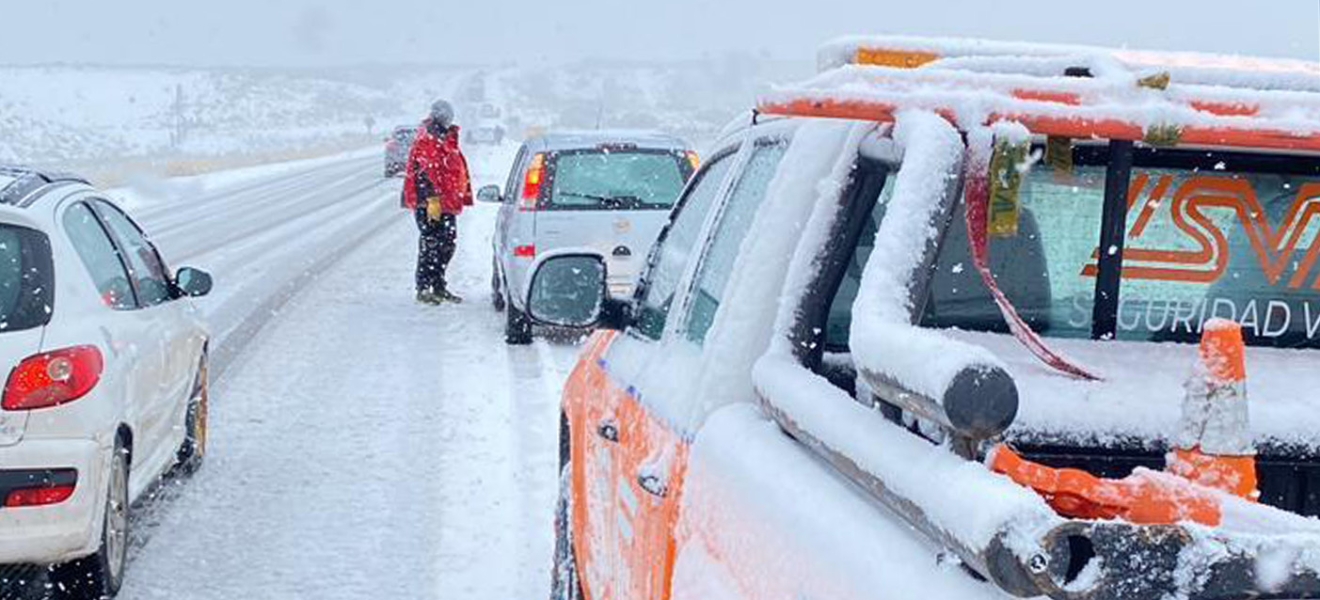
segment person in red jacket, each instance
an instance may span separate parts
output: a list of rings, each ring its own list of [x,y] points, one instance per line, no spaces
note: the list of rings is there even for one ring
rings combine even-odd
[[[438,100],[432,105],[429,116],[422,124],[409,156],[404,185],[404,204],[413,210],[420,234],[416,279],[417,301],[428,304],[447,302],[461,303],[463,299],[447,289],[446,270],[457,246],[457,218],[464,208],[473,204],[473,199],[467,162],[459,147],[460,129],[453,123],[454,113],[452,106],[444,100]]]

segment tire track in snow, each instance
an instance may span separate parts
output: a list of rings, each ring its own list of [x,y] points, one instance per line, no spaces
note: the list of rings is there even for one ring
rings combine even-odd
[[[462,217],[459,250],[452,269],[455,288],[470,300],[462,306],[424,307],[411,302],[416,237],[411,223],[394,223],[307,286],[250,345],[215,392],[211,461],[161,515],[150,544],[135,555],[124,597],[133,600],[152,598],[476,598],[543,597],[547,592],[551,549],[559,391],[578,347],[538,341],[533,347],[509,348],[503,344],[503,317],[489,309],[489,236],[494,207],[479,206]]]

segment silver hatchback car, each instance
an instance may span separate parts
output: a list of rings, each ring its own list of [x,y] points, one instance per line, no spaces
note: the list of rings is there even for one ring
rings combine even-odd
[[[590,252],[602,256],[608,265],[610,294],[621,298],[630,295],[642,266],[672,207],[698,163],[698,156],[684,140],[663,133],[627,131],[552,132],[528,139],[516,157],[503,194],[497,186],[487,186],[478,191],[480,201],[501,203],[493,240],[494,252],[492,287],[494,308],[507,311],[506,341],[511,344],[530,344],[532,331],[524,306],[529,275],[540,262],[557,254]]]

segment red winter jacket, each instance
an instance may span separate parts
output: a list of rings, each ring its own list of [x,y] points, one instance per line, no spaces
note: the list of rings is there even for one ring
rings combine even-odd
[[[459,128],[453,125],[443,137],[438,137],[428,129],[429,120],[423,123],[416,138],[407,163],[404,187],[404,203],[410,209],[417,209],[419,188],[441,197],[443,213],[459,215],[464,207],[474,204],[467,163],[459,147]]]

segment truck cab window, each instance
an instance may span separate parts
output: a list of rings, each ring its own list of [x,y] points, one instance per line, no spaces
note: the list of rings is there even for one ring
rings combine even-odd
[[[698,243],[702,228],[733,162],[734,150],[716,157],[699,173],[671,218],[671,224],[657,245],[653,265],[645,283],[646,288],[640,302],[637,330],[650,339],[660,339],[681,278]]]

